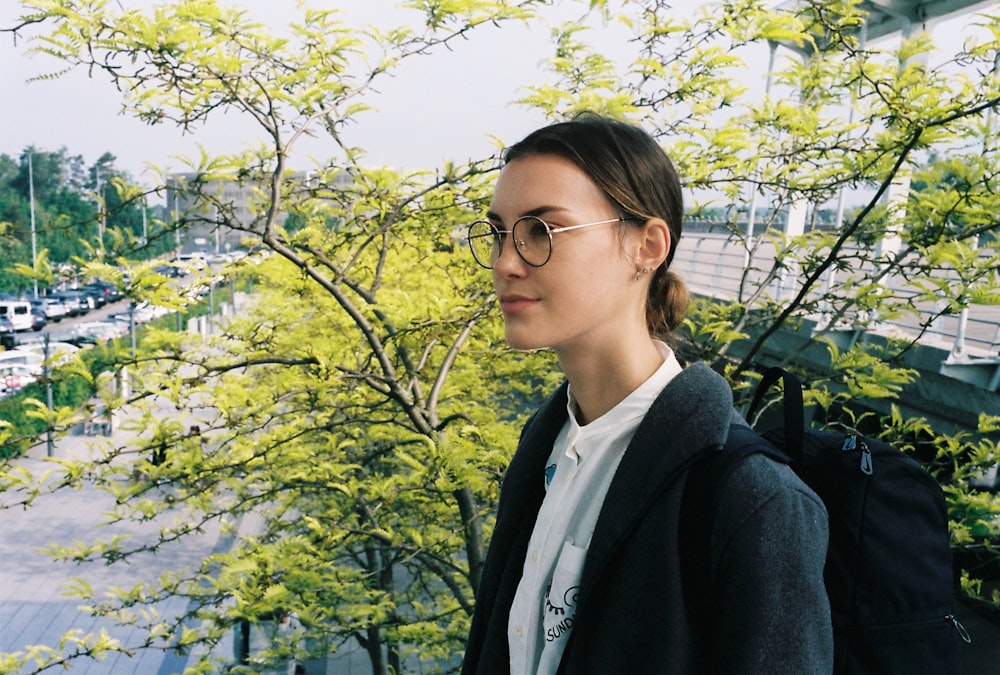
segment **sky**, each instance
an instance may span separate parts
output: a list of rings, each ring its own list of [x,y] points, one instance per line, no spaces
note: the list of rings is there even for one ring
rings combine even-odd
[[[470,40],[457,40],[453,49],[417,59],[379,87],[381,94],[372,101],[379,111],[364,113],[359,124],[351,129],[352,141],[366,150],[367,163],[404,169],[433,168],[447,161],[489,156],[495,149],[491,134],[513,140],[545,122],[540,115],[509,103],[525,92],[521,86],[542,69],[542,62],[551,52],[547,30],[540,26],[507,25],[502,29],[487,25]],[[9,34],[0,34],[0,100],[16,103],[0,106],[0,152],[16,157],[30,144],[49,151],[65,146],[71,155],[81,154],[88,165],[106,151],[117,156],[117,166],[140,179],[148,163],[184,170],[182,165],[171,158],[181,153],[196,157],[199,143],[214,152],[238,151],[249,137],[258,137],[256,129],[233,116],[187,137],[171,126],[152,127],[121,114],[121,99],[112,85],[98,74],[91,80],[84,71],[75,71],[54,80],[28,81],[31,77],[56,69],[55,60],[45,56],[26,57],[24,41],[14,46]],[[351,24],[375,23],[381,26],[407,21],[412,14],[398,9],[389,0],[309,0],[310,8],[339,6]],[[291,0],[238,0],[238,4],[275,27],[298,15]],[[20,5],[11,0],[1,0],[0,27],[10,26]],[[122,0],[136,6],[138,0]]]
[[[435,168],[446,162],[486,157],[495,151],[494,136],[511,143],[546,121],[538,113],[510,103],[525,93],[524,83],[538,82],[553,48],[546,26],[509,24],[501,28],[486,26],[469,39],[456,41],[454,49],[414,60],[393,79],[384,81],[379,96],[371,101],[379,110],[363,114],[360,123],[350,129],[350,141],[366,150],[366,163],[405,169]],[[43,56],[28,57],[23,40],[15,45],[9,33],[0,34],[0,151],[16,158],[28,146],[51,151],[64,147],[72,155],[81,155],[89,166],[107,151],[116,156],[116,166],[141,182],[154,182],[154,174],[146,169],[151,163],[167,170],[185,170],[177,155],[197,156],[199,145],[214,153],[238,151],[260,134],[253,127],[234,115],[186,136],[172,126],[149,126],[121,113],[121,98],[109,81],[77,69],[57,79],[29,80],[59,67],[53,59]],[[339,7],[350,24],[373,23],[384,27],[412,20],[413,14],[399,9],[396,0],[307,0],[310,8]],[[276,29],[299,15],[295,0],[220,0],[242,6]],[[967,31],[968,14],[934,26],[934,41],[949,47]],[[744,84],[765,89],[767,50],[763,46],[759,54],[746,55],[751,62]],[[627,50],[622,34],[609,27],[588,35],[613,56],[616,49]],[[0,27],[12,26],[22,7],[17,0],[0,0]],[[316,156],[332,155],[332,149],[320,145],[307,148]],[[150,6],[154,0],[117,0],[128,6]],[[677,6],[691,6],[681,0]]]

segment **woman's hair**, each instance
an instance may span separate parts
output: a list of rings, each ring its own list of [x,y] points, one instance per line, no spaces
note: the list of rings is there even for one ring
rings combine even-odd
[[[670,247],[666,259],[653,273],[648,292],[646,308],[647,327],[652,335],[666,336],[680,326],[691,297],[682,279],[668,269],[673,257],[682,232],[683,201],[680,182],[676,169],[663,150],[649,134],[637,126],[591,113],[583,113],[568,121],[553,124],[534,131],[521,141],[507,148],[504,153],[505,162],[532,155],[556,155],[573,162],[623,211],[622,215],[644,222],[652,218],[661,218],[667,223],[670,234]]]

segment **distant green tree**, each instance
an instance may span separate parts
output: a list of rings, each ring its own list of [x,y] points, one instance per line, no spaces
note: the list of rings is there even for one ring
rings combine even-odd
[[[49,259],[55,262],[69,262],[84,254],[85,247],[83,242],[92,239],[97,233],[94,225],[95,211],[93,202],[82,193],[65,188],[50,196],[41,207],[36,217],[39,221],[39,247],[49,251]]]
[[[18,193],[27,198],[31,186],[28,178],[33,177],[33,184],[35,197],[39,202],[44,201],[62,188],[64,181],[62,158],[58,153],[40,151],[33,147],[27,147],[20,158],[17,174],[11,178],[10,187]],[[29,173],[29,154],[31,159],[31,170]]]
[[[87,169],[82,156],[69,154],[65,147],[51,153],[29,146],[16,161],[5,154],[0,157],[0,222],[5,223],[0,235],[0,246],[5,264],[0,270],[0,292],[23,292],[34,284],[23,272],[12,271],[19,263],[23,270],[31,270],[31,205],[29,194],[33,186],[37,251],[50,262],[79,264],[93,260],[94,252],[103,249],[96,243],[102,226],[106,233],[105,244],[115,241],[127,242],[128,250],[121,253],[127,258],[141,260],[155,257],[170,249],[163,237],[156,239],[148,234],[158,232],[145,198],[137,194],[126,200],[122,187],[131,181],[130,175],[115,168],[115,156],[106,152]],[[144,228],[151,242],[143,241]],[[31,158],[31,172],[28,166],[29,154]],[[143,210],[147,212],[144,227]]]

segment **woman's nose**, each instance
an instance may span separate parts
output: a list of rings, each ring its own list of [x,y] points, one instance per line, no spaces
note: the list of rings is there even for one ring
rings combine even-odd
[[[512,235],[508,235],[504,240],[500,249],[499,255],[494,262],[493,267],[493,271],[497,276],[504,277],[523,274],[523,271],[526,264],[517,251]]]

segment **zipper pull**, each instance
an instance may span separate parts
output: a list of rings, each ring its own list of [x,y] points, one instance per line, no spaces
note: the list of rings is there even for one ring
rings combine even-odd
[[[947,614],[944,618],[952,623],[962,640],[968,644],[972,644],[972,639],[971,637],[965,628],[954,614]]]
[[[868,475],[872,475],[873,471],[872,458],[871,452],[866,442],[862,441],[860,444],[861,450],[860,468],[863,474]]]
[[[844,441],[841,450],[845,452],[853,451],[856,447],[856,443],[857,437],[854,435],[849,435],[844,438]]]

